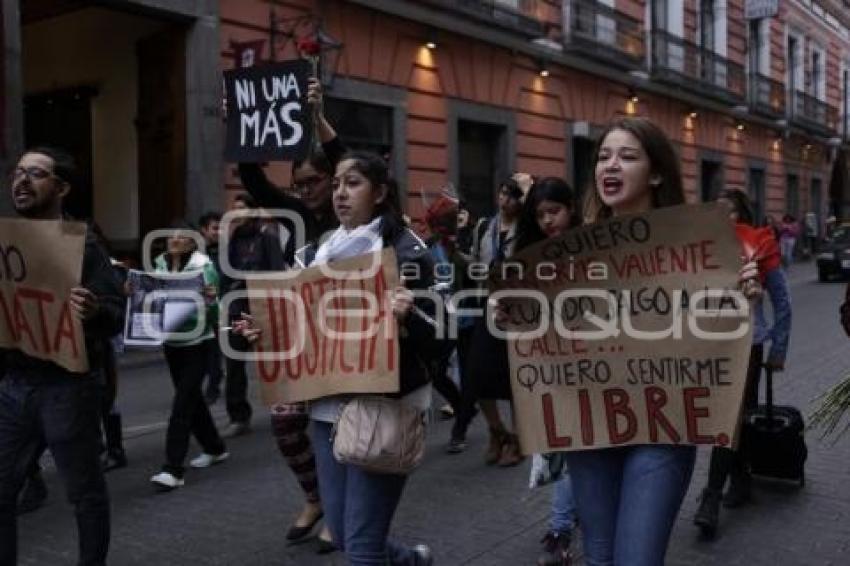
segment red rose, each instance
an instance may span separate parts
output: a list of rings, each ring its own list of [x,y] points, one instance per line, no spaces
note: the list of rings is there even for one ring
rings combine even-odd
[[[321,45],[315,38],[308,36],[298,39],[296,43],[298,51],[300,52],[302,56],[318,56],[321,52]]]

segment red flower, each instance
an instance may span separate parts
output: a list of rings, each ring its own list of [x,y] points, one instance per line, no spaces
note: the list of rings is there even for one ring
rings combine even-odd
[[[298,50],[302,56],[318,56],[321,52],[321,45],[317,39],[311,36],[306,36],[297,40],[296,44]]]

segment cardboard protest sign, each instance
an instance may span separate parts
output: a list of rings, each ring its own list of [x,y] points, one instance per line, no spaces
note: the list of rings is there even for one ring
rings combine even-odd
[[[204,285],[204,277],[201,271],[181,273],[148,273],[129,269],[127,282],[132,291],[127,300],[124,333],[124,343],[133,346],[160,346],[166,338],[181,334],[185,335],[202,333],[204,329],[205,303],[202,293]],[[182,329],[191,320],[197,321],[193,329]]]
[[[312,127],[311,113],[307,101],[307,81],[311,71],[308,61],[299,60],[258,67],[241,68],[224,72],[224,77],[227,105],[227,124],[225,158],[232,162],[259,162],[277,160],[291,161],[304,158],[307,154],[311,140]]]
[[[301,270],[295,277],[275,280],[248,279],[248,287],[251,312],[258,327],[262,329],[262,337],[256,349],[257,367],[263,398],[269,405],[309,400],[343,393],[389,393],[399,391],[399,359],[398,328],[391,307],[389,294],[399,283],[395,253],[388,248],[376,254],[369,254]]]
[[[83,373],[88,371],[88,359],[82,325],[71,309],[68,299],[72,288],[80,285],[87,225],[77,222],[0,219],[0,326],[0,347],[19,350],[33,357],[51,361],[73,372]]]
[[[740,247],[726,213],[711,204],[663,208],[644,215],[626,216],[569,231],[566,235],[540,242],[513,257],[492,274],[492,291],[504,290],[509,295],[519,289],[538,294],[524,299],[501,298],[513,333],[508,338],[512,390],[522,448],[525,453],[561,451],[645,443],[735,445],[751,343],[749,305],[737,291]]]

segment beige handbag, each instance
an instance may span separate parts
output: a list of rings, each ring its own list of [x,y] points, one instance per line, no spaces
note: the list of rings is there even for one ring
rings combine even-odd
[[[399,400],[378,396],[359,396],[345,404],[335,427],[333,446],[334,457],[341,463],[355,465],[374,473],[405,475],[413,471],[421,462],[424,456],[425,434],[424,417],[420,410]]]

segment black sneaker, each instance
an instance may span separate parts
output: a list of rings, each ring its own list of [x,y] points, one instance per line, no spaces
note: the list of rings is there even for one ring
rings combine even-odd
[[[720,491],[707,488],[704,489],[700,498],[700,504],[693,521],[700,529],[705,536],[711,538],[715,536],[717,530],[719,519],[719,511],[722,494]]]
[[[453,436],[450,440],[446,448],[446,452],[449,454],[459,454],[465,451],[467,447],[467,443],[465,437],[455,437]]]
[[[47,486],[43,479],[41,473],[36,473],[27,478],[25,486],[21,493],[17,508],[18,514],[28,513],[36,510],[45,504],[48,494]]]
[[[726,493],[723,498],[723,505],[727,508],[737,508],[751,501],[751,485],[752,479],[749,473],[745,472],[740,473],[732,474],[730,478],[730,485]]]
[[[537,560],[537,566],[569,566],[571,563],[571,555],[570,551],[571,541],[571,533],[560,533],[549,531],[541,540],[543,547],[543,552]]]

